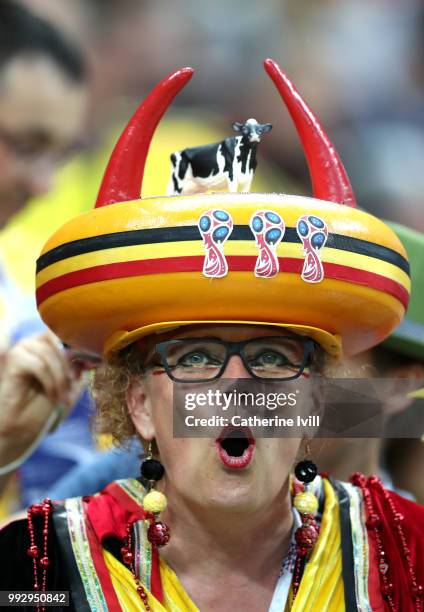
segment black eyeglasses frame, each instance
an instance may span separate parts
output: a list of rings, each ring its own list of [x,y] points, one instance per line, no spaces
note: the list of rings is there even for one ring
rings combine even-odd
[[[303,373],[305,369],[311,362],[312,357],[317,345],[315,341],[310,338],[301,336],[264,336],[236,342],[228,341],[212,337],[196,337],[166,340],[155,345],[155,352],[160,358],[162,366],[171,380],[180,383],[199,383],[208,382],[219,379],[224,372],[231,357],[236,355],[240,357],[245,368],[252,378],[263,381],[290,381],[299,378]],[[245,355],[243,351],[246,345],[255,342],[267,340],[285,340],[283,339],[299,341],[303,346],[304,352],[304,356],[298,371],[295,375],[285,378],[262,377],[258,376],[252,372]],[[226,350],[226,356],[218,373],[214,377],[199,379],[184,379],[176,378],[172,372],[172,366],[169,366],[166,356],[166,351],[168,347],[176,344],[188,344],[194,341],[201,341],[212,342],[224,346]]]

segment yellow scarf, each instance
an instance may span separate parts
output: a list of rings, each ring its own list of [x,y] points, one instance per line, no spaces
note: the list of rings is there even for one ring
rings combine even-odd
[[[310,559],[306,564],[298,592],[291,610],[293,612],[317,612],[321,611],[332,612],[345,612],[343,579],[342,575],[342,558],[338,500],[334,490],[328,480],[323,479],[325,495],[325,504],[322,518],[320,534]]]
[[[164,596],[164,606],[146,589],[148,596],[148,604],[153,612],[199,612],[198,608],[191,600],[173,570],[162,560],[160,560],[160,571]],[[139,595],[136,591],[134,579],[130,571],[122,564],[108,551],[104,551],[104,555],[105,561],[110,573],[113,585],[122,609],[126,612],[140,612],[144,607]]]
[[[325,494],[325,502],[319,538],[315,546],[311,557],[307,563],[295,601],[291,605],[291,595],[286,608],[292,612],[345,612],[342,572],[342,561],[338,499],[331,485],[327,480],[323,479]],[[175,573],[164,561],[160,559],[160,570],[164,595],[164,602],[163,606],[146,588],[148,596],[148,602],[152,612],[199,612],[198,608],[191,600]],[[110,574],[113,585],[121,606],[126,612],[139,611],[145,609],[136,591],[134,579],[130,571],[108,552],[104,550],[104,558]]]

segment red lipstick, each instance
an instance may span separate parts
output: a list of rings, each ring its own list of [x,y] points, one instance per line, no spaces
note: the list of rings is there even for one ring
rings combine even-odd
[[[218,455],[223,465],[229,469],[242,469],[247,467],[251,461],[254,453],[256,442],[250,429],[246,427],[237,427],[229,425],[223,429],[220,435],[215,442]]]

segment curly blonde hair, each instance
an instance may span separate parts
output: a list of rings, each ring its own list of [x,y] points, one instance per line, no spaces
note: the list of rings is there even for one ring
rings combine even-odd
[[[115,445],[121,446],[137,433],[129,414],[126,401],[126,395],[132,378],[137,375],[142,376],[144,372],[143,363],[143,353],[136,342],[119,352],[112,354],[95,372],[92,380],[91,389],[96,405],[96,412],[93,422],[94,429],[96,434],[110,434]]]

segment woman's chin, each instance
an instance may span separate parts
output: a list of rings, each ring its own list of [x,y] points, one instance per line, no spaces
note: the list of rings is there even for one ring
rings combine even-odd
[[[214,507],[217,511],[243,514],[247,514],[257,510],[258,504],[253,491],[239,490],[239,489],[235,491],[231,490],[224,491],[210,499],[209,507]]]
[[[258,498],[257,492],[259,483],[255,477],[254,470],[249,470],[249,473],[245,472],[241,474],[236,475],[232,472],[221,471],[215,478],[211,478],[207,483],[207,491],[205,491],[204,502],[209,508],[214,508],[218,511],[245,512],[250,512],[258,509],[260,500]]]

